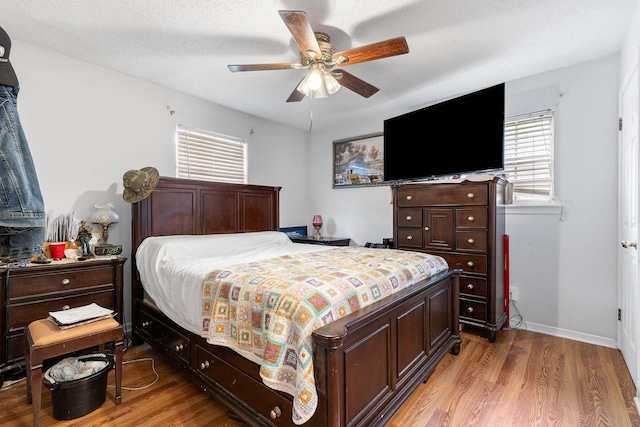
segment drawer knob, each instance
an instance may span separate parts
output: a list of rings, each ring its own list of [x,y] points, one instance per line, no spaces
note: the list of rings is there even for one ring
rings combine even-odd
[[[277,406],[270,411],[270,415],[271,419],[275,419],[274,420],[278,418],[282,415],[282,413],[281,409]]]
[[[406,239],[408,240],[412,240],[413,238],[413,236],[409,235],[409,237],[408,235]]]
[[[474,286],[472,283],[468,283],[470,284],[467,284],[467,288],[470,290],[471,290],[475,287]]]
[[[468,313],[473,313],[474,310],[473,307],[468,307],[467,310]]]
[[[468,216],[468,220],[469,222],[473,222],[475,220],[474,216]]]
[[[175,347],[175,350],[178,352],[182,351],[184,349],[184,345],[185,344],[181,343]]]
[[[70,308],[70,306],[68,305],[64,305],[62,308],[62,310],[69,310]]]
[[[473,199],[475,197],[474,193],[471,192],[467,194],[467,196],[469,199]]]
[[[473,238],[469,238],[468,241],[469,244],[473,244],[474,243],[474,239]]]
[[[70,280],[65,278],[66,279],[63,279],[61,283],[63,284],[61,285],[66,285],[70,284]]]
[[[474,265],[475,264],[471,261],[469,261],[465,264],[469,267],[472,268]]]
[[[406,200],[411,201],[413,197],[410,195],[409,194],[406,198]]]
[[[200,366],[202,370],[203,370],[210,367],[210,365],[209,361],[206,361],[202,362]]]
[[[407,221],[412,221],[412,216],[408,215],[406,218]]]
[[[144,321],[142,324],[143,329],[145,327],[146,327],[150,326],[152,322],[150,321]]]
[[[429,227],[427,225],[424,229],[425,231],[429,231]]]

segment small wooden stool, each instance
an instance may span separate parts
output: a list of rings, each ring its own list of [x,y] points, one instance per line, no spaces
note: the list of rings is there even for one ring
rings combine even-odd
[[[27,384],[27,404],[33,404],[33,411],[34,427],[39,427],[40,421],[42,382],[42,366],[44,360],[63,355],[95,346],[99,346],[99,351],[104,353],[104,344],[114,342],[115,364],[116,404],[121,403],[121,384],[124,334],[122,326],[115,320],[110,318],[66,329],[61,329],[51,321],[47,319],[38,320],[31,323],[25,329],[26,346],[25,365]]]

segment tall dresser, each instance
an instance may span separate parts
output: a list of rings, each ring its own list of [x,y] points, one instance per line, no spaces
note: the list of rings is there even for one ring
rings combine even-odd
[[[446,259],[451,268],[458,268],[463,270],[460,280],[460,327],[467,325],[486,329],[490,342],[495,342],[498,332],[506,322],[504,279],[504,243],[505,225],[504,204],[507,181],[500,177],[492,177],[485,180],[456,182],[436,181],[425,183],[399,184],[392,186],[393,198],[394,241],[398,249],[415,250],[439,255]]]

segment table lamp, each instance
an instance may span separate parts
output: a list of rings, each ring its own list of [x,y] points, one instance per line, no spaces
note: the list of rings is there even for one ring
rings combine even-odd
[[[119,215],[111,209],[114,207],[110,202],[106,204],[101,206],[96,204],[93,206],[97,209],[91,216],[91,222],[100,226],[101,230],[102,240],[101,244],[94,246],[94,252],[96,256],[114,255],[118,255],[122,253],[122,245],[116,245],[108,244],[109,231],[115,227],[119,220]]]

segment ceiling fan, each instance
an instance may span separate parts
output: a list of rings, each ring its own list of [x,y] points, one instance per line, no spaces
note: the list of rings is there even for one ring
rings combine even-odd
[[[306,13],[302,11],[280,10],[279,13],[292,35],[301,52],[299,63],[284,63],[227,65],[231,72],[294,69],[307,69],[308,72],[288,98],[286,102],[297,102],[308,96],[315,98],[324,98],[334,93],[343,86],[366,98],[376,93],[379,89],[347,72],[342,70],[333,70],[335,66],[341,67],[408,53],[409,49],[405,37],[399,37],[351,49],[337,52],[331,44],[329,35],[321,32],[314,32],[307,18]]]

